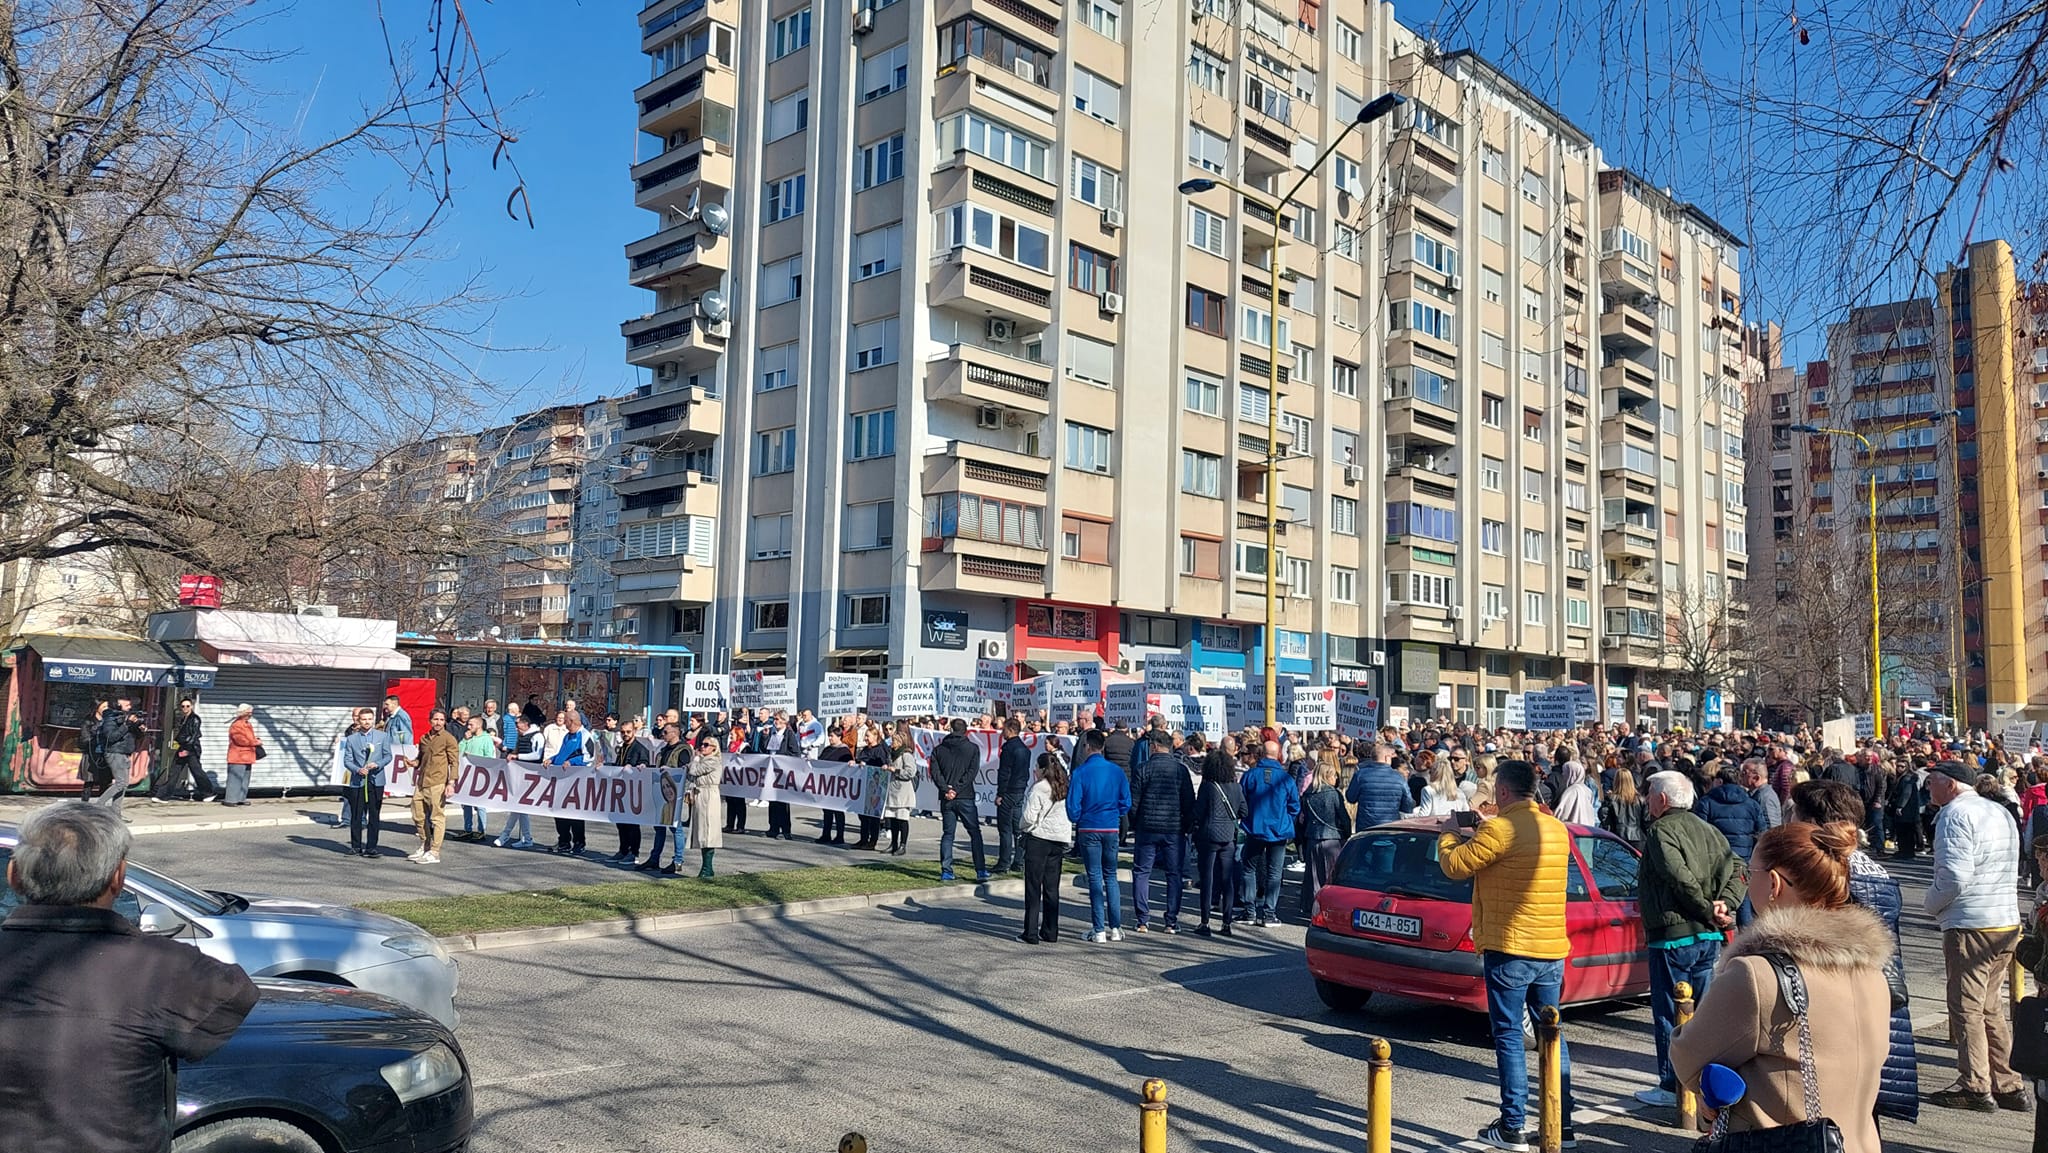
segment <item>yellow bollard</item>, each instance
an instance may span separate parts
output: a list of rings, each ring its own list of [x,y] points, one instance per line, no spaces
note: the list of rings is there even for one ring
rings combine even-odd
[[[1391,1153],[1392,1102],[1392,1072],[1391,1047],[1385,1039],[1375,1037],[1370,1040],[1369,1078],[1367,1110],[1368,1134],[1368,1153]]]
[[[1560,1153],[1562,1138],[1562,1099],[1561,1024],[1558,1009],[1554,1006],[1544,1006],[1537,1012],[1537,1026],[1540,1070],[1539,1153]]]
[[[1165,1153],[1167,1146],[1167,1122],[1166,1083],[1160,1079],[1155,1078],[1144,1081],[1140,1109],[1139,1153]]]
[[[1697,1094],[1687,1085],[1682,1082],[1677,1086],[1677,1125],[1683,1133],[1693,1133],[1699,1131],[1699,1103]],[[1687,982],[1677,982],[1674,987],[1675,1008],[1674,1021],[1674,1030],[1682,1028],[1692,1019],[1695,1009],[1692,986]]]

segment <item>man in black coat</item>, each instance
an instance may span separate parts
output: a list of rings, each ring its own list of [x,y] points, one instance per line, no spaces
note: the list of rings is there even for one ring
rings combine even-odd
[[[96,800],[111,807],[117,814],[121,811],[122,800],[130,785],[130,761],[138,747],[143,730],[141,715],[134,711],[131,698],[123,696],[118,697],[100,720],[100,745],[111,781],[106,790]]]
[[[1020,840],[1023,807],[1032,782],[1032,752],[1021,738],[1021,726],[1014,716],[1003,724],[1004,740],[999,752],[997,795],[998,854],[994,870],[998,874],[1022,867]]]
[[[174,750],[166,768],[152,774],[155,778],[151,801],[164,802],[185,798],[186,780],[190,781],[190,799],[205,802],[217,791],[202,768],[200,759],[202,727],[192,700],[188,698],[179,702],[177,719],[173,731]]]
[[[976,783],[980,773],[981,755],[979,747],[967,737],[967,722],[957,718],[951,721],[949,734],[936,745],[930,755],[930,776],[938,794],[942,823],[940,847],[941,880],[953,880],[953,850],[957,823],[965,823],[969,835],[978,882],[986,882],[989,878],[976,796]]]
[[[119,816],[102,807],[64,801],[44,808],[25,819],[7,871],[8,883],[24,901],[0,925],[0,1118],[4,1118],[4,1148],[25,1153],[90,1150],[100,1153],[167,1153],[173,1133],[171,1068],[173,1060],[199,1061],[230,1039],[257,1001],[257,989],[245,972],[170,937],[144,935],[113,907],[123,891],[130,835]]]
[[[1184,844],[1193,827],[1195,797],[1188,768],[1172,753],[1170,736],[1156,731],[1147,737],[1151,747],[1143,764],[1136,770],[1133,784],[1131,822],[1136,838],[1133,861],[1133,898],[1137,932],[1147,932],[1151,874],[1156,863],[1166,871],[1166,906],[1162,923],[1166,933],[1177,933],[1185,873]]]

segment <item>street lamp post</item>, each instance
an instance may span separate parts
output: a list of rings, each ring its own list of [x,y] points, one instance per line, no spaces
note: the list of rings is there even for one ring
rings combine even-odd
[[[1281,215],[1353,130],[1386,116],[1407,102],[1399,93],[1385,93],[1364,105],[1278,202],[1271,202],[1233,182],[1217,177],[1197,177],[1182,182],[1177,188],[1183,195],[1194,195],[1224,186],[1248,205],[1271,214],[1275,237],[1270,262],[1267,334],[1269,377],[1265,471],[1266,505],[1265,548],[1264,705],[1266,727],[1277,727],[1276,703],[1278,615],[1277,578],[1277,514],[1278,470],[1281,458],[1277,450],[1279,399],[1279,334],[1280,284],[1284,263],[1284,246],[1280,239]]]

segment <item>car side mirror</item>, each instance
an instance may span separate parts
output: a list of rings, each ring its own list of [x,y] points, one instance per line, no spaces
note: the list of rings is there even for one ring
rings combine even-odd
[[[169,906],[161,903],[153,903],[142,907],[137,924],[139,931],[148,935],[175,936],[186,930],[190,924],[182,916]]]

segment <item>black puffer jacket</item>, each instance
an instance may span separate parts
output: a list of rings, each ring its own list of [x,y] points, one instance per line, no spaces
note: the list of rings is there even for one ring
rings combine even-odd
[[[1170,834],[1185,834],[1193,829],[1195,797],[1191,778],[1184,764],[1171,754],[1151,757],[1135,770],[1132,791],[1131,827],[1136,831]]]
[[[1889,1051],[1882,1069],[1876,1111],[1878,1115],[1910,1122],[1917,1121],[1919,1100],[1916,1047],[1908,1005],[1892,1009],[1889,1025]],[[1898,951],[1901,893],[1897,881],[1859,850],[1851,857],[1849,886],[1852,902],[1874,912],[1892,933],[1895,945],[1892,966],[1903,974],[1903,955]]]

